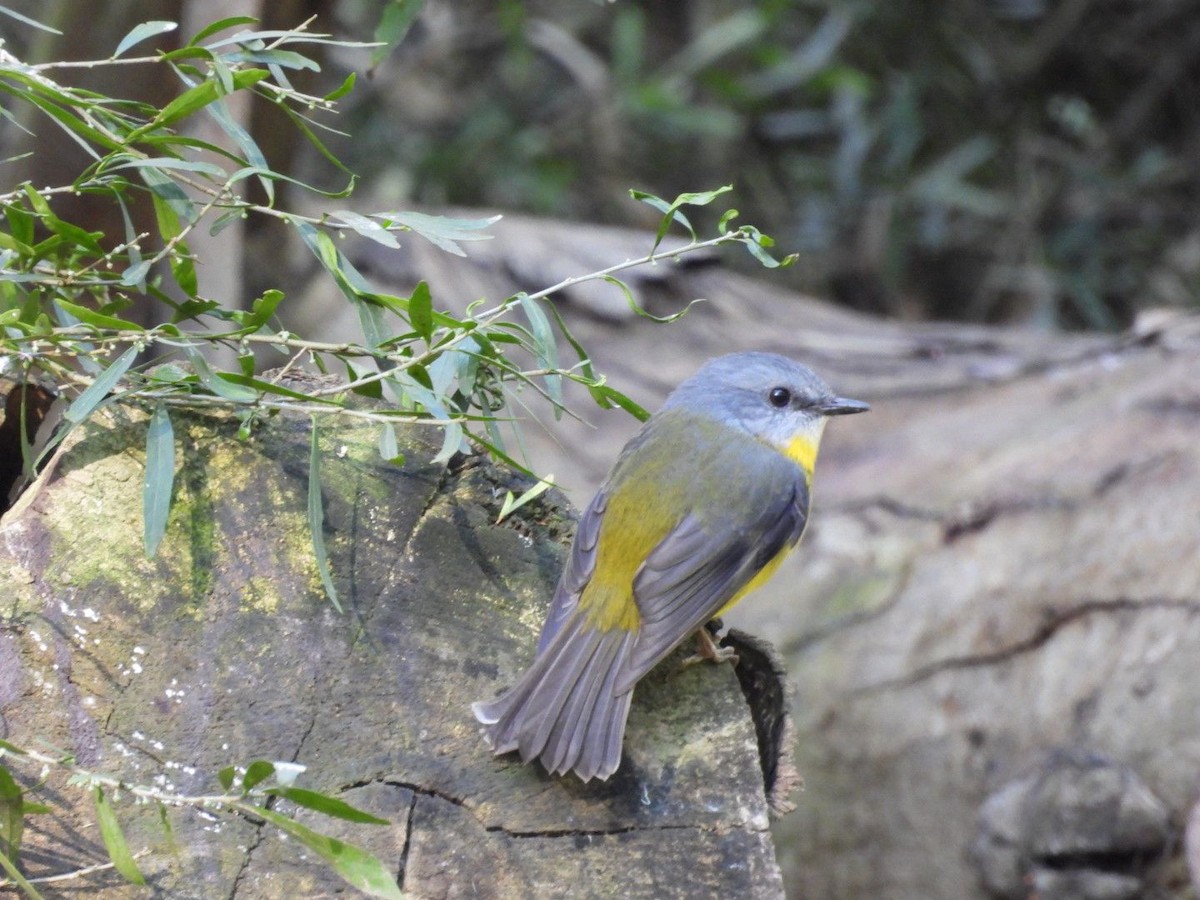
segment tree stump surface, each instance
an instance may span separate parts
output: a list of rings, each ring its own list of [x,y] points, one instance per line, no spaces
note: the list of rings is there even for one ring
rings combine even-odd
[[[791,897],[983,898],[988,897],[1196,898],[1183,858],[1182,823],[1200,820],[1200,680],[1194,675],[1200,648],[1200,318],[1152,312],[1123,335],[1058,334],[1030,329],[883,321],[839,309],[715,265],[663,260],[624,274],[636,299],[653,313],[674,313],[696,297],[708,300],[667,328],[616,315],[621,299],[568,287],[552,300],[611,381],[650,409],[709,356],[742,349],[775,350],[811,365],[843,394],[872,402],[871,414],[832,423],[822,444],[809,534],[768,585],[726,615],[726,622],[766,638],[781,651],[792,689],[797,765],[806,786],[795,811],[772,826],[786,890]],[[382,285],[400,293],[427,278],[436,302],[457,309],[478,295],[500,297],[546,285],[562,271],[585,272],[592,256],[633,258],[649,243],[617,228],[566,232],[549,222],[530,242],[528,220],[497,223],[486,261],[469,272],[412,241],[397,255],[364,246],[365,266]],[[577,503],[586,500],[635,426],[620,415],[594,411],[527,440],[539,469],[556,473]],[[1084,799],[1093,780],[1126,786]],[[1063,825],[1049,839],[1047,821]]]
[[[0,737],[19,746],[57,745],[86,768],[185,795],[220,792],[213,775],[223,766],[263,759],[304,764],[298,785],[330,793],[390,821],[388,826],[353,825],[279,802],[275,808],[375,853],[413,897],[779,896],[783,890],[774,856],[754,728],[736,678],[729,666],[680,667],[677,654],[638,686],[620,770],[608,783],[554,777],[487,749],[468,705],[509,685],[530,658],[574,522],[548,494],[495,525],[503,491],[528,486],[486,463],[451,469],[429,463],[436,448],[415,434],[399,467],[379,459],[377,427],[324,426],[321,439],[326,541],[345,614],[336,613],[321,589],[306,518],[309,422],[282,420],[240,443],[233,420],[179,413],[173,417],[180,450],[170,527],[154,561],[143,556],[141,507],[145,422],[135,416],[95,421],[61,459],[52,478],[0,523],[0,570],[15,589],[0,604]],[[118,816],[155,897],[311,897],[343,892],[346,884],[311,852],[252,821],[172,809],[173,840],[165,841],[154,807],[116,803]],[[52,773],[47,787],[56,809],[31,819],[21,856],[29,877],[69,872],[106,861],[90,796]],[[148,896],[108,870],[45,887],[46,895]]]

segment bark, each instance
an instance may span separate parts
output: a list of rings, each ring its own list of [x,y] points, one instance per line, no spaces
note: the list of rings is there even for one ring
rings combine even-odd
[[[299,784],[337,795],[392,822],[386,826],[350,825],[301,810],[299,821],[372,850],[415,897],[626,896],[777,896],[781,893],[753,724],[731,667],[663,665],[637,689],[622,768],[608,783],[585,784],[490,755],[468,706],[509,684],[529,659],[573,521],[559,504],[540,499],[500,526],[494,523],[505,489],[523,489],[503,472],[472,458],[454,469],[431,464],[432,446],[412,435],[402,467],[378,459],[377,428],[332,428],[322,437],[325,535],[346,614],[337,614],[322,594],[307,521],[308,423],[283,420],[241,443],[233,420],[175,415],[180,461],[169,531],[155,560],[144,557],[140,505],[145,424],[136,417],[94,422],[46,479],[11,510],[0,527],[0,567],[14,588],[0,607],[0,736],[20,746],[58,746],[87,768],[185,795],[217,791],[214,775],[221,767],[265,758],[307,765]],[[155,897],[319,897],[346,887],[312,853],[253,822],[172,809],[173,840],[166,839],[154,807],[117,803],[118,814]],[[21,853],[31,878],[75,871],[105,861],[89,792],[71,788],[54,772],[42,790],[54,811],[31,820]],[[102,896],[140,896],[109,869],[43,887],[47,897],[90,890]],[[6,760],[29,784],[38,774]]]

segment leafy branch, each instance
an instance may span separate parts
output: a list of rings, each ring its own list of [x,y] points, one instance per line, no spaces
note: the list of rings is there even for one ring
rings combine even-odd
[[[123,798],[156,805],[165,837],[171,837],[168,809],[190,809],[205,814],[244,818],[258,825],[268,825],[295,839],[324,859],[345,881],[371,896],[386,898],[403,897],[393,877],[375,856],[356,846],[322,834],[272,807],[279,800],[334,818],[358,824],[387,825],[391,823],[355,807],[334,796],[295,786],[296,777],[305,769],[301,765],[256,760],[241,770],[229,765],[215,775],[222,791],[191,796],[149,785],[135,784],[78,766],[70,755],[45,753],[0,741],[0,758],[40,767],[37,786],[43,784],[52,770],[67,775],[67,785],[93,794],[97,823],[111,863],[87,866],[72,873],[36,879],[23,877],[17,865],[25,816],[50,812],[49,806],[26,799],[32,789],[23,789],[6,766],[0,763],[0,866],[9,877],[0,881],[0,887],[17,886],[35,900],[40,896],[34,884],[83,875],[110,866],[135,885],[146,881],[135,860],[147,852],[133,853],[118,820],[113,802]]]
[[[714,237],[698,236],[684,209],[711,204],[730,188],[681,195],[672,201],[633,191],[663,215],[648,253],[526,293],[477,301],[460,314],[443,307],[422,282],[407,297],[388,294],[370,284],[338,247],[337,238],[351,232],[393,250],[415,235],[458,257],[471,242],[486,240],[498,217],[467,219],[393,210],[365,214],[341,208],[309,216],[279,206],[275,187],[286,184],[337,202],[350,194],[357,181],[320,138],[355,76],[321,97],[296,90],[287,73],[320,68],[304,51],[320,46],[361,47],[308,29],[262,30],[253,19],[233,16],[202,29],[175,49],[131,57],[129,51],[178,28],[172,22],[146,22],[129,32],[108,59],[28,65],[0,47],[0,114],[23,129],[39,129],[39,147],[55,139],[81,147],[90,161],[71,184],[38,187],[28,183],[0,188],[0,376],[65,398],[61,425],[38,452],[24,445],[26,478],[32,480],[73,430],[107,407],[126,406],[147,413],[143,510],[145,553],[153,557],[167,533],[177,462],[173,415],[182,409],[215,410],[236,417],[245,440],[261,421],[283,414],[311,417],[308,517],[316,565],[329,600],[341,610],[323,539],[320,434],[331,416],[377,422],[381,458],[400,461],[396,427],[437,427],[443,432],[440,461],[475,444],[510,462],[503,427],[516,428],[510,408],[530,392],[550,404],[556,416],[574,415],[563,396],[566,383],[581,385],[597,405],[646,414],[595,370],[588,352],[569,330],[552,300],[554,295],[586,280],[614,283],[639,317],[672,322],[688,309],[660,318],[641,308],[618,275],[638,265],[659,264],[724,244],[741,244],[768,266],[771,241],[751,226],[732,227],[733,210],[722,215]],[[10,884],[36,899],[38,888],[18,867],[25,818],[50,811],[33,797],[51,771],[92,795],[98,827],[114,869],[136,884],[143,878],[117,818],[121,800],[156,805],[168,830],[167,810],[178,808],[243,818],[288,834],[325,859],[350,883],[377,896],[399,896],[395,882],[372,855],[303,826],[275,808],[282,801],[355,823],[383,822],[333,797],[293,786],[285,766],[261,761],[217,774],[220,792],[187,796],[84,769],[66,754],[41,753],[0,741],[0,790],[0,866]],[[205,230],[213,235],[251,215],[275,218],[294,230],[358,317],[361,337],[333,341],[293,334],[281,322],[288,298],[274,288],[251,300],[201,295],[191,243]],[[247,94],[274,105],[345,181],[339,190],[323,190],[273,168],[252,135],[231,113],[230,97]],[[60,83],[59,76],[72,70],[131,65],[156,67],[179,84],[178,96],[159,108],[135,97],[105,96]],[[83,194],[112,204],[120,214],[120,233],[109,234],[69,217],[63,199]],[[201,139],[188,126],[199,116],[212,120],[226,136],[222,145]],[[537,497],[548,480],[505,502],[501,517]],[[664,251],[661,242],[671,226],[684,228],[690,240]],[[12,773],[27,764],[46,770],[19,783]],[[278,355],[281,366],[263,369],[256,351]],[[389,42],[404,29],[401,21],[387,29]]]

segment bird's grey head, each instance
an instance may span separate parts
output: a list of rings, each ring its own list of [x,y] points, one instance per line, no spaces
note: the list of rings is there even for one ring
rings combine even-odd
[[[714,418],[782,448],[801,435],[817,441],[827,417],[866,411],[868,404],[837,396],[825,382],[807,367],[778,354],[758,352],[739,352],[715,358],[679,386],[667,399],[663,409],[678,408]]]

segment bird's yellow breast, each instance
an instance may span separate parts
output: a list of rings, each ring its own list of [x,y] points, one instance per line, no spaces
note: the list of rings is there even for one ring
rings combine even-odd
[[[819,435],[815,436],[803,433],[793,438],[782,451],[787,457],[796,463],[803,469],[807,481],[811,482],[812,473],[815,466],[819,443]]]

